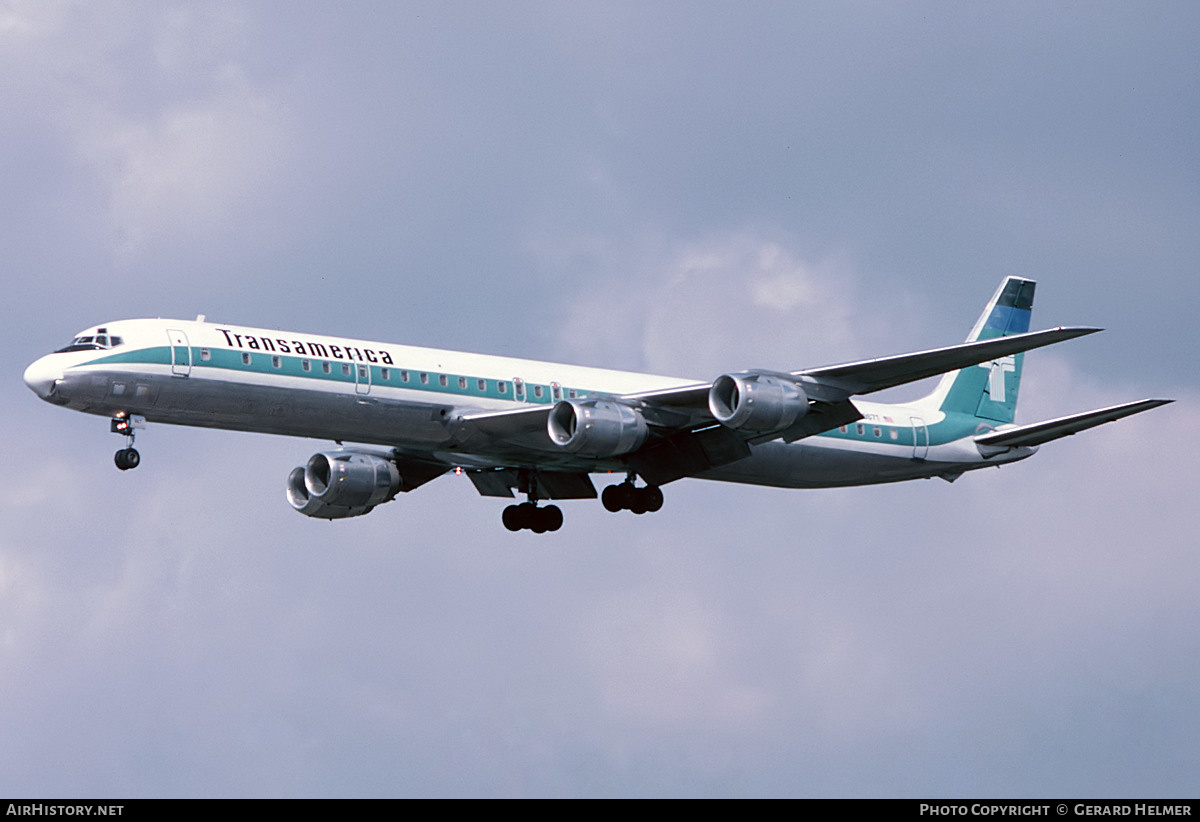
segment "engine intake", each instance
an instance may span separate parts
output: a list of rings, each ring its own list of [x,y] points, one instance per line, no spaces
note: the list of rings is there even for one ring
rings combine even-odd
[[[628,453],[640,447],[649,435],[646,421],[636,409],[619,403],[603,400],[561,400],[554,405],[547,420],[548,435],[554,444],[570,452],[592,457],[607,457]]]
[[[331,519],[359,516],[368,513],[377,505],[393,498],[400,488],[401,479],[396,464],[384,458],[373,454],[346,451],[314,454],[305,466],[295,468],[288,477],[286,493],[288,501],[296,511],[311,517]]]
[[[721,424],[734,429],[742,429],[753,432],[762,432],[786,429],[808,412],[808,398],[802,387],[794,381],[781,377],[750,372],[723,375],[714,382],[709,394],[709,410]]]

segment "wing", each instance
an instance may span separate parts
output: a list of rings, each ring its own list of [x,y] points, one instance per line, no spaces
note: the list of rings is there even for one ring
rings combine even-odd
[[[661,484],[748,456],[750,444],[779,438],[792,441],[862,419],[850,396],[870,393],[1100,331],[1093,327],[1065,327],[970,342],[931,350],[786,373],[754,372],[754,376],[800,387],[809,404],[796,421],[768,429],[736,430],[720,424],[708,404],[715,383],[701,383],[612,397],[610,401],[636,409],[653,434],[641,447],[620,457],[616,467],[628,466],[652,484]],[[561,452],[546,433],[553,405],[509,411],[464,413],[456,419],[460,447],[465,450],[536,451],[551,455]],[[612,466],[584,460],[582,470],[613,470]],[[566,462],[552,463],[551,470],[571,470]]]
[[[995,359],[1101,331],[1099,327],[1058,327],[1057,328],[959,344],[942,348],[792,372],[784,376],[796,379],[803,384],[810,398],[823,402],[836,402],[857,394],[866,394],[905,384]],[[627,400],[643,400],[666,405],[706,403],[711,383],[628,395]]]
[[[1173,400],[1161,399],[1145,399],[1132,402],[1046,421],[1009,428],[977,436],[974,439],[984,456],[989,457],[1013,447],[1040,445],[1075,433],[1167,404]]]

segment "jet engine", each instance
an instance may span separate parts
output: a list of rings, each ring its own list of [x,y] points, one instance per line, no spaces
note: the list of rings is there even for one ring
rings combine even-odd
[[[637,449],[647,439],[648,427],[640,412],[628,406],[606,400],[561,400],[554,405],[548,417],[547,428],[551,441],[567,451],[593,457],[607,457],[628,453]]]
[[[783,377],[748,372],[722,375],[714,382],[709,393],[709,410],[719,422],[728,427],[753,432],[777,431],[787,428],[808,411],[808,397],[799,384]]]
[[[400,476],[395,463],[377,455],[350,451],[313,454],[305,466],[295,468],[289,476],[287,483],[287,499],[294,509],[310,517],[333,519],[358,516],[368,513],[377,505],[393,498],[400,488]]]

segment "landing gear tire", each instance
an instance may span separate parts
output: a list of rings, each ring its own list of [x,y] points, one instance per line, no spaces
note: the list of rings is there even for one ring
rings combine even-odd
[[[559,530],[563,523],[563,515],[558,506],[552,505],[541,508],[530,502],[506,506],[502,514],[502,522],[507,529],[514,532],[527,529],[537,533],[553,532]]]
[[[523,509],[523,505],[509,505],[504,510],[502,516],[502,522],[507,529],[514,532],[521,530],[525,527],[525,518]]]
[[[639,490],[631,482],[627,481],[615,485],[606,487],[602,493],[602,503],[607,510],[614,513],[624,510],[631,510],[639,494]]]
[[[540,510],[543,511],[541,515],[545,520],[546,530],[552,532],[559,530],[562,526],[563,522],[563,515],[561,510],[558,506],[550,505]]]
[[[646,486],[642,488],[635,487],[631,482],[627,481],[618,484],[606,487],[601,494],[601,501],[606,510],[614,513],[624,510],[629,510],[635,514],[641,514],[655,512],[661,509],[664,501],[663,493],[658,486]]]
[[[140,464],[140,453],[135,449],[131,447],[123,449],[117,451],[114,456],[114,461],[117,468],[123,471],[135,468]]]

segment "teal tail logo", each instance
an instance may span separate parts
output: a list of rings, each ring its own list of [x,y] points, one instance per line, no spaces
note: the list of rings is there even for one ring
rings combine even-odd
[[[996,423],[1014,422],[1024,354],[1019,353],[970,367],[945,376],[934,395],[944,394],[939,409],[948,414],[965,414]],[[1030,328],[1031,312],[1036,282],[1009,276],[995,294],[967,338],[968,342],[1027,332]]]

